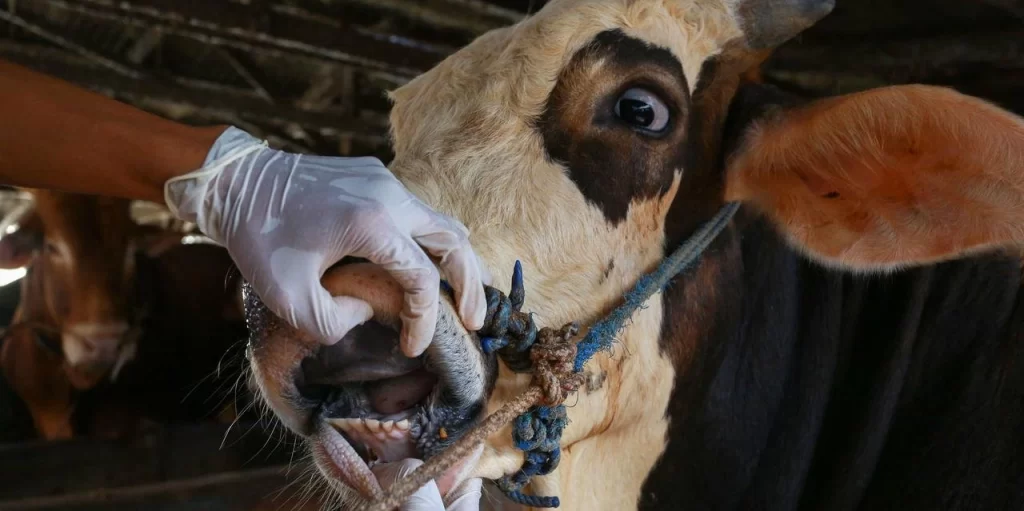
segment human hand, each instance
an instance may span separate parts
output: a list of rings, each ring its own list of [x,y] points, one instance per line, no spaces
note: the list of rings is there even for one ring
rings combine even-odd
[[[440,259],[440,267],[455,291],[460,317],[470,331],[481,328],[486,310],[483,285],[489,277],[468,242],[468,232],[459,221],[434,211],[410,193],[378,159],[370,157],[352,158],[306,156],[276,150],[233,126],[218,137],[201,169],[169,180],[165,186],[165,199],[173,214],[182,219],[194,222],[202,232],[225,247],[248,282],[272,312],[328,345],[338,341],[353,327],[373,317],[369,304],[352,297],[332,297],[319,282],[325,271],[345,256],[361,257],[385,268],[405,289],[400,347],[408,357],[420,355],[432,339],[437,318],[440,275],[425,251]]]
[[[436,483],[432,480],[418,490],[400,507],[400,511],[478,511],[482,492],[482,480],[478,478],[466,480],[449,495],[449,503],[446,508]],[[406,459],[396,462],[383,462],[375,464],[371,469],[381,486],[386,490],[399,480],[409,475],[424,462],[417,459]]]

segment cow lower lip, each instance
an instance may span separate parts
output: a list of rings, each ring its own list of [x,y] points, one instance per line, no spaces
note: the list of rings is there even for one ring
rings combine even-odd
[[[370,468],[378,462],[391,462],[420,456],[417,450],[413,428],[421,412],[414,408],[387,416],[376,413],[371,414],[376,418],[361,417],[337,418],[322,416],[315,448],[323,452],[321,464],[325,461],[331,465],[323,472],[357,491],[365,498],[377,498],[379,489],[375,480],[369,483],[367,477],[372,475]]]
[[[424,459],[424,453],[420,451],[419,441],[428,415],[426,411],[435,393],[440,391],[438,378],[424,368],[397,377],[358,383],[349,383],[337,390],[335,397],[337,401],[323,403],[319,416],[320,438],[314,440],[321,445],[327,440],[322,428],[331,428],[331,450],[335,455],[328,458],[332,465],[322,472],[356,490],[365,498],[376,498],[376,489],[365,481],[366,475],[376,463],[395,462],[411,458]],[[440,492],[446,493],[464,466],[464,459],[436,479]]]
[[[361,493],[365,498],[375,498],[382,493],[382,489],[367,465],[348,441],[330,425],[324,424],[319,428],[313,443],[313,455],[322,472],[333,479],[337,480]]]
[[[369,482],[367,477],[372,474],[371,468],[378,462],[395,462],[410,458],[423,458],[416,445],[416,425],[423,412],[418,410],[409,410],[383,419],[323,418],[323,424],[331,434],[325,434],[323,428],[316,442],[318,451],[332,454],[327,457],[332,466],[323,472],[359,492],[365,498],[372,499],[380,497],[380,487],[376,480]],[[435,479],[439,492],[444,496],[453,488],[458,476],[465,468],[467,462],[479,458],[483,445],[459,461]]]

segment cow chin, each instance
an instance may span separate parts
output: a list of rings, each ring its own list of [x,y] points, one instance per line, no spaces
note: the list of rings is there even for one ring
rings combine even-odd
[[[76,390],[83,391],[95,388],[105,379],[112,365],[102,364],[103,365],[85,364],[74,365],[76,366],[67,365],[65,371],[69,382]]]
[[[246,316],[250,337],[247,353],[252,370],[253,381],[266,405],[289,430],[303,437],[321,474],[338,493],[372,499],[382,491],[369,468],[375,463],[411,458],[429,459],[447,448],[480,420],[496,376],[496,361],[480,352],[478,338],[463,327],[450,297],[442,293],[435,336],[423,356],[407,359],[399,349],[400,314],[403,298],[401,287],[382,268],[363,262],[346,262],[328,270],[321,282],[333,295],[355,296],[369,303],[375,313],[370,321],[358,326],[332,346],[322,346],[269,311],[247,284],[244,289]],[[444,473],[436,482],[443,494],[457,486],[479,457],[479,450]]]

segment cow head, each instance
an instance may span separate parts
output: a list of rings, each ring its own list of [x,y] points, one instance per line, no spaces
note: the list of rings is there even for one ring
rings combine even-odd
[[[508,282],[516,259],[526,268],[526,309],[543,326],[593,322],[607,312],[638,279],[730,199],[770,216],[794,244],[818,260],[847,268],[876,269],[943,259],[1019,237],[1019,208],[1022,187],[999,185],[1024,152],[1022,121],[981,102],[946,90],[923,87],[896,87],[799,105],[779,101],[764,88],[743,86],[740,78],[775,46],[829,13],[832,1],[624,0],[555,0],[518,25],[490,32],[393,93],[392,128],[396,157],[389,167],[420,199],[467,224],[473,245],[499,284]],[[341,491],[346,484],[368,494],[378,490],[354,448],[365,444],[376,458],[433,454],[432,448],[524,390],[530,379],[499,364],[493,389],[491,361],[479,355],[476,337],[458,322],[446,295],[434,342],[423,360],[406,360],[395,352],[395,314],[401,294],[385,274],[363,265],[346,264],[330,269],[322,281],[334,294],[360,296],[374,305],[375,317],[333,348],[321,348],[273,317],[250,295],[251,365],[264,399],[283,422],[308,440],[322,474]],[[534,492],[561,495],[564,508],[626,509],[635,507],[644,479],[662,451],[667,428],[665,412],[676,372],[684,370],[704,314],[699,307],[687,311],[678,347],[660,344],[666,311],[658,298],[636,313],[611,352],[597,355],[588,366],[588,383],[568,409],[570,423],[563,435],[562,463],[552,476],[535,479]],[[438,482],[443,493],[469,475],[495,478],[514,473],[523,461],[507,427]],[[687,297],[696,304],[713,301],[716,266],[712,260],[687,277]]]
[[[129,200],[34,190],[29,205],[8,217],[0,243],[0,268],[27,268],[28,272],[22,284],[22,296],[15,322],[25,322],[46,337],[43,342],[60,360],[67,379],[74,388],[81,390],[92,388],[105,378],[115,376],[120,366],[132,358],[138,331],[132,327],[140,320],[141,305],[137,291],[137,254],[142,247],[158,250],[152,240],[166,239],[137,225],[130,216]]]

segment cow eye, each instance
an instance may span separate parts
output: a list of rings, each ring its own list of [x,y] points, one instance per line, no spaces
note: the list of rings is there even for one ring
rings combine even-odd
[[[662,133],[667,127],[671,116],[668,108],[662,100],[655,94],[643,88],[633,88],[628,90],[619,97],[615,106],[615,113],[618,118],[630,125],[641,130],[653,133]]]

